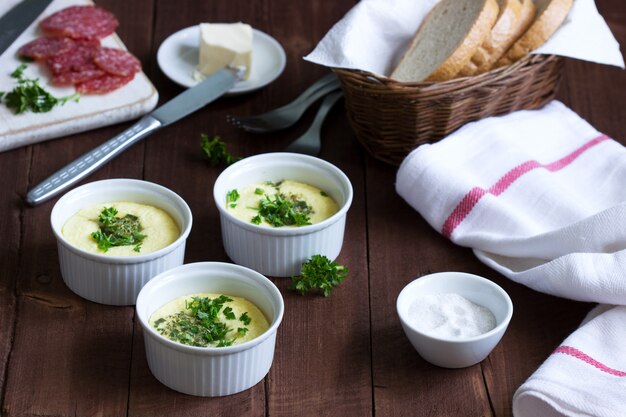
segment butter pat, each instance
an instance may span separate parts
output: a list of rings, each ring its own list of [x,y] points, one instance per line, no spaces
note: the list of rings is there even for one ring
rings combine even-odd
[[[252,60],[252,46],[253,32],[251,26],[244,23],[239,22],[237,23],[204,23],[200,24],[200,38],[199,61],[198,71],[205,76],[210,75],[227,66],[234,67],[245,67],[244,79],[248,79],[250,75]]]

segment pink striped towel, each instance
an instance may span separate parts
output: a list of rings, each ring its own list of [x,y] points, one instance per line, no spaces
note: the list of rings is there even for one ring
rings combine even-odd
[[[397,174],[396,191],[438,231],[457,244],[471,248],[481,261],[513,280],[536,290],[562,297],[611,305],[626,305],[626,148],[599,132],[560,102],[554,101],[539,110],[521,111],[468,124],[436,144],[420,146],[405,158]],[[618,355],[619,347],[612,351],[607,346],[623,346],[626,342],[626,328],[626,308],[620,306],[608,319],[615,330],[605,331],[604,314],[581,327],[543,364],[556,379],[566,378],[579,389],[566,390],[555,383],[536,396],[547,408],[541,409],[529,407],[534,385],[529,385],[535,374],[518,391],[514,408],[515,416],[590,415],[626,415],[626,379],[620,372],[626,372],[626,355]],[[579,335],[595,323],[604,327],[594,330],[604,342],[590,346],[578,343]],[[611,395],[611,389],[604,379],[592,379],[595,374],[600,378],[614,378],[616,395],[604,409],[594,402]],[[580,398],[589,399],[591,408],[582,407]],[[589,381],[601,381],[603,389]]]
[[[626,415],[626,361],[624,357],[624,345],[626,341],[626,306],[600,305],[591,311],[578,329],[564,341],[515,393],[513,400],[513,414],[517,417],[593,416],[604,417],[616,417]]]

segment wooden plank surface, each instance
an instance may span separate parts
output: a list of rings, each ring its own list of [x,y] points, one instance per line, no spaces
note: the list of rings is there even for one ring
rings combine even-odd
[[[0,380],[1,416],[354,416],[511,416],[511,399],[516,389],[576,327],[592,305],[544,295],[510,281],[480,263],[469,249],[459,247],[444,239],[394,192],[396,168],[369,157],[353,135],[341,101],[324,124],[322,158],[334,163],[348,175],[354,187],[354,201],[348,215],[344,245],[338,261],[351,269],[348,279],[328,298],[300,295],[288,290],[289,278],[272,278],[285,298],[285,317],[278,331],[275,358],[268,377],[248,391],[222,398],[202,398],[180,394],[160,384],[151,374],[146,363],[142,333],[132,307],[108,307],[89,302],[73,294],[62,281],[48,216],[56,199],[35,208],[25,207],[22,198],[26,191],[55,170],[127,127],[129,122],[0,154],[0,323]],[[84,182],[107,178],[139,178],[158,183],[174,190],[188,202],[194,215],[194,225],[188,240],[185,261],[228,260],[221,243],[219,220],[211,189],[221,169],[209,167],[200,152],[200,134],[220,135],[234,155],[243,156],[279,150],[305,130],[315,112],[309,111],[299,125],[276,134],[252,135],[239,130],[226,122],[226,114],[256,114],[288,102],[326,71],[301,59],[325,33],[354,4],[354,0],[293,2],[285,0],[221,0],[206,2],[191,0],[100,0],[98,4],[116,13],[121,23],[118,33],[130,50],[138,56],[164,102],[183,90],[165,77],[156,64],[157,47],[171,33],[203,21],[245,21],[279,40],[287,53],[287,70],[273,83],[257,92],[235,97],[225,97],[133,147]],[[480,364],[460,370],[441,369],[422,360],[404,336],[395,309],[396,296],[405,284],[423,274],[455,269],[485,276],[502,286],[512,298],[516,309],[508,331],[491,355]],[[626,76],[623,70],[569,60],[558,97],[601,131],[626,144]],[[626,8],[621,0],[596,1],[620,43],[626,44]]]

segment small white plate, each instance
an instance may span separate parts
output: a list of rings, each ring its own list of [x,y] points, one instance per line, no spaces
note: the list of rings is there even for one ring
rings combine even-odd
[[[198,64],[199,58],[199,26],[193,26],[181,30],[169,36],[160,46],[157,55],[158,65],[168,78],[182,86],[190,88],[200,82],[194,78],[193,74]],[[265,33],[253,28],[252,63],[252,67],[249,79],[237,83],[226,95],[232,95],[250,92],[265,86],[275,80],[284,70],[286,63],[286,55],[280,43]]]

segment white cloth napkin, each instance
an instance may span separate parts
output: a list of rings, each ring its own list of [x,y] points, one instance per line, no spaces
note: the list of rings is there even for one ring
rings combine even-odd
[[[576,331],[520,390],[515,403],[516,416],[589,415],[626,415],[626,394],[625,387],[626,355],[622,355],[626,334],[626,261],[626,148],[599,132],[560,102],[553,101],[541,109],[516,112],[505,116],[488,118],[467,125],[435,144],[420,146],[406,157],[399,169],[396,180],[396,191],[437,230],[457,244],[470,247],[481,261],[513,280],[539,291],[567,298],[622,306],[599,315]],[[580,402],[588,398],[592,408],[580,408]],[[553,413],[536,412],[540,407],[556,409]],[[605,382],[609,376],[615,380],[613,386]],[[607,373],[604,367],[618,371]],[[600,412],[601,407],[614,413]],[[541,382],[552,379],[552,385]]]
[[[380,75],[387,75],[396,66],[423,19],[439,0],[361,0],[338,22],[329,31],[310,54],[303,58],[308,61],[329,67],[356,69],[367,71]],[[536,53],[555,54],[624,68],[624,60],[621,54],[618,43],[604,20],[597,10],[594,0],[574,0],[573,6],[566,21],[548,41]]]
[[[590,312],[580,328],[564,341],[530,378],[518,389],[513,398],[513,415],[518,416],[548,417],[561,416],[582,416],[615,417],[626,415],[626,359],[623,348],[626,344],[626,307],[601,305]]]

